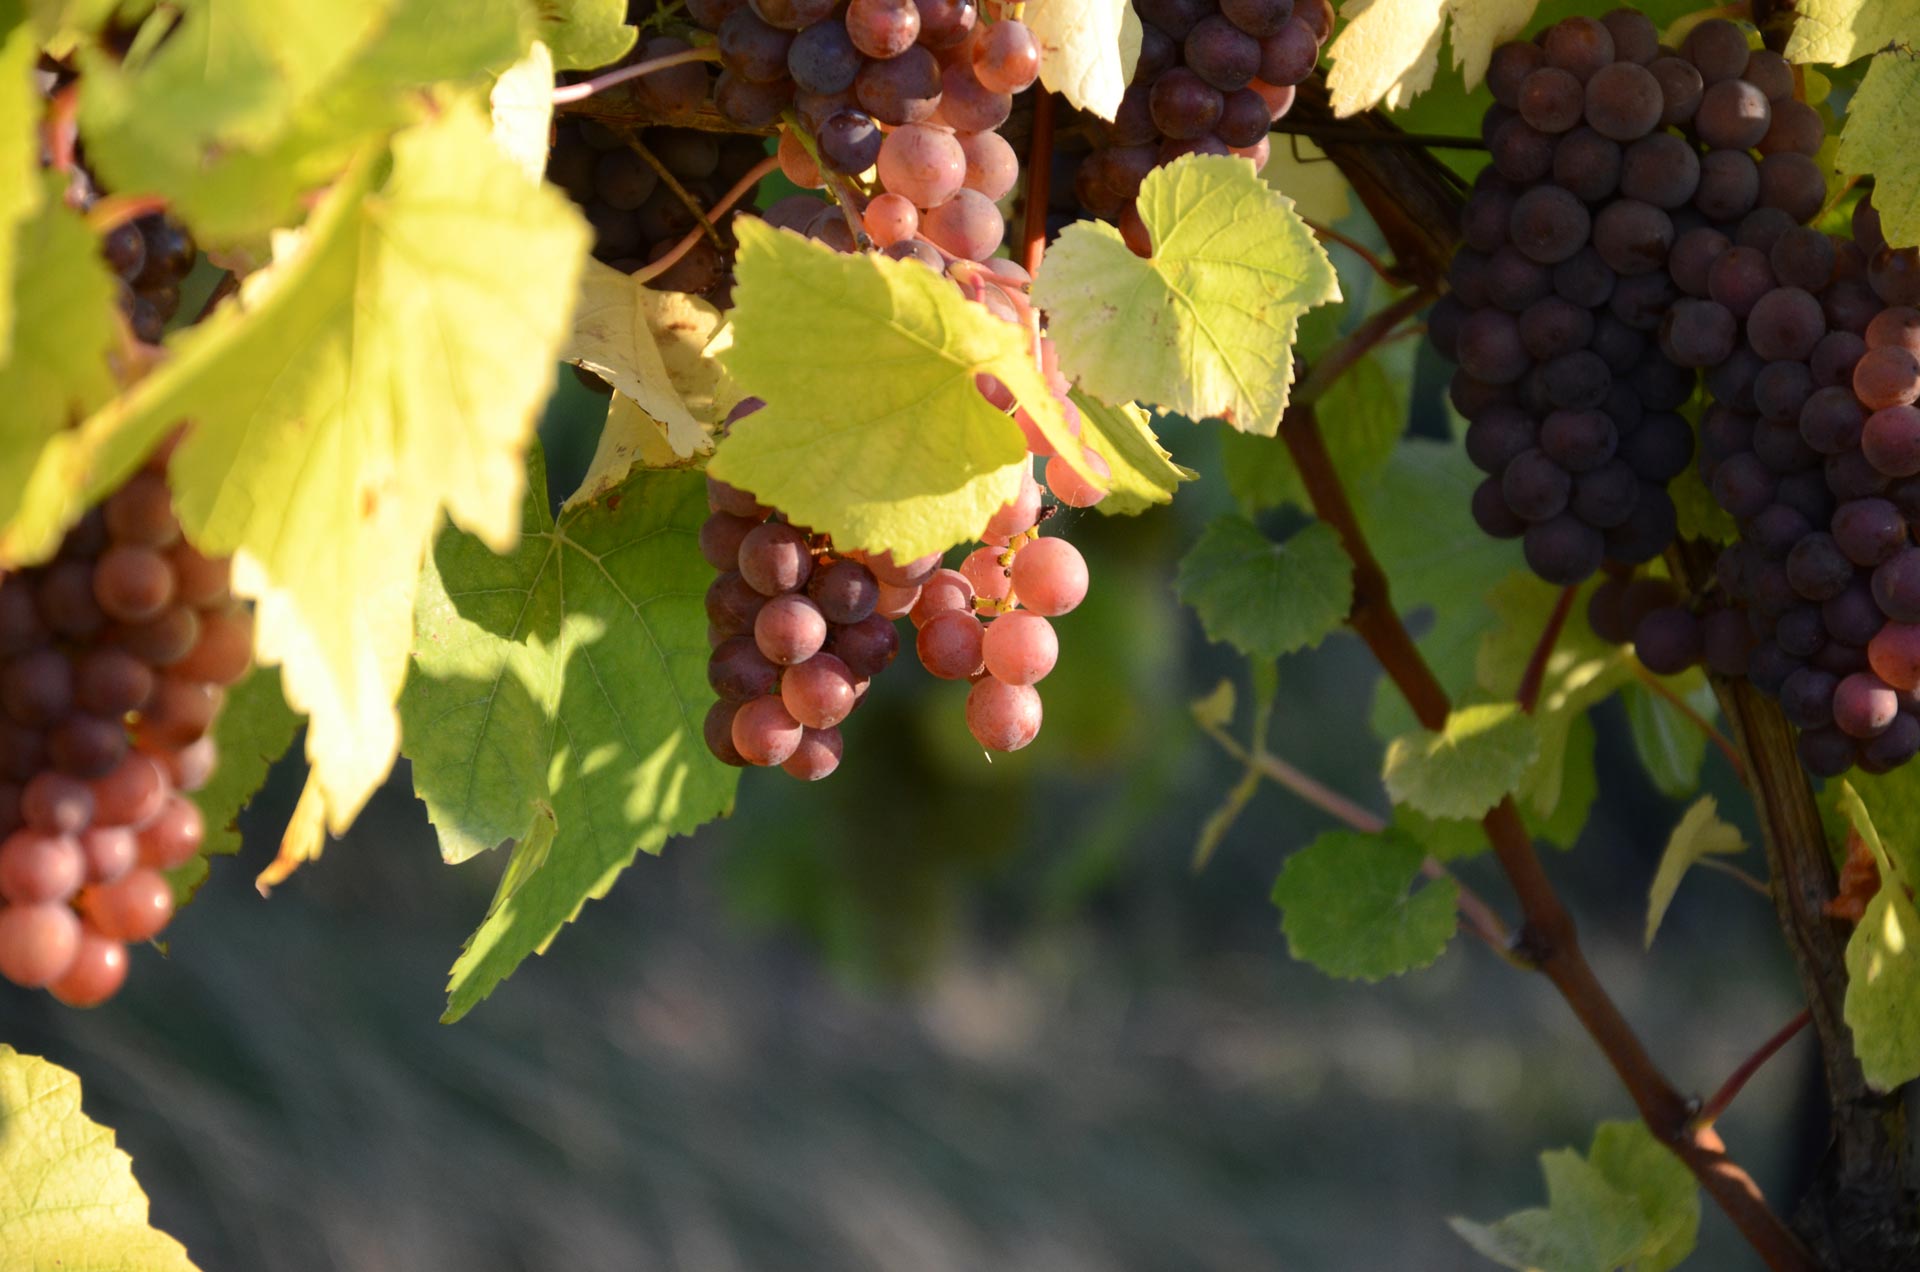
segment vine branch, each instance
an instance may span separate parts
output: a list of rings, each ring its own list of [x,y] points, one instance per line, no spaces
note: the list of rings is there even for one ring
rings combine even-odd
[[[1020,262],[1031,277],[1038,275],[1045,247],[1047,210],[1050,196],[1050,182],[1055,121],[1054,95],[1042,87],[1035,95],[1032,131],[1026,175],[1027,184],[1023,203],[1021,253]]]
[[[1577,584],[1563,588],[1547,621],[1526,666],[1516,694],[1516,700],[1522,711],[1531,714],[1536,707],[1547,667],[1564,627],[1579,589]]]
[[[1748,1082],[1765,1064],[1810,1023],[1811,1011],[1803,1008],[1794,1018],[1759,1046],[1755,1052],[1745,1059],[1702,1106],[1695,1119],[1696,1125],[1705,1126],[1717,1121]]]
[[[717,45],[693,48],[612,70],[588,80],[556,88],[551,99],[555,106],[577,103],[608,89],[665,69],[689,63],[721,60]]]
[[[762,160],[739,179],[716,203],[708,212],[708,218],[721,216],[778,166],[778,160],[771,156]],[[667,253],[632,274],[635,281],[644,284],[666,272],[684,256],[703,236],[702,226],[697,225],[683,236]]]
[[[1598,979],[1580,947],[1574,922],[1551,884],[1517,809],[1509,796],[1481,821],[1497,860],[1519,900],[1524,919],[1516,943],[1556,988],[1616,1073],[1652,1133],[1684,1163],[1773,1272],[1817,1272],[1818,1265],[1791,1229],[1770,1209],[1754,1180],[1727,1156],[1723,1142],[1710,1127],[1690,1127],[1691,1105],[1663,1074]],[[1306,488],[1316,516],[1334,528],[1352,561],[1355,599],[1348,619],[1426,729],[1441,730],[1451,711],[1450,699],[1415,645],[1392,603],[1387,577],[1373,554],[1326,449],[1311,403],[1296,401],[1283,416],[1279,431]]]

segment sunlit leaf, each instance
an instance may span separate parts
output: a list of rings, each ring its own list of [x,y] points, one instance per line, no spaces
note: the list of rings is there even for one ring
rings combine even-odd
[[[1745,851],[1747,846],[1739,830],[1722,820],[1717,813],[1717,804],[1713,796],[1701,796],[1686,812],[1670,834],[1650,890],[1644,941],[1649,948],[1684,876],[1693,865],[1711,855],[1737,855]]]
[[[1077,391],[1072,396],[1083,422],[1082,442],[1096,450],[1109,465],[1108,493],[1096,507],[1104,514],[1132,515],[1171,501],[1180,484],[1197,479],[1198,473],[1175,463],[1154,434],[1148,413],[1130,402],[1114,408]]]
[[[559,70],[585,70],[608,66],[620,60],[633,48],[638,38],[638,29],[626,23],[628,0],[535,0],[541,39],[552,48],[552,65]]]
[[[1872,198],[1888,243],[1901,247],[1920,243],[1920,56],[1912,51],[1888,52],[1875,57],[1847,109],[1841,142],[1835,158],[1842,171],[1874,176]],[[1920,40],[1920,14],[1918,10],[1906,38]]]
[[[552,116],[553,58],[546,45],[536,40],[525,57],[500,75],[489,96],[494,139],[503,151],[535,182],[543,179],[547,160]]]
[[[1784,53],[1790,60],[1842,65],[1897,43],[1911,44],[1920,28],[1920,0],[1798,0],[1794,9],[1794,22]]]
[[[1024,11],[1025,20],[1041,47],[1040,83],[1045,89],[1061,94],[1071,105],[1111,121],[1137,64],[1143,30],[1129,0],[1029,0]]]
[[[1880,872],[1881,883],[1849,940],[1846,951],[1848,986],[1842,1011],[1866,1080],[1876,1088],[1889,1091],[1920,1076],[1920,914],[1908,889],[1914,884],[1891,856],[1864,803],[1849,782],[1840,783],[1839,809],[1865,842]]]
[[[1420,729],[1393,740],[1387,751],[1383,778],[1392,799],[1435,818],[1478,818],[1516,789],[1540,753],[1540,735],[1532,720],[1510,701],[1462,706],[1452,711],[1442,732]]]
[[[1404,107],[1432,85],[1439,63],[1443,26],[1451,18],[1454,61],[1469,89],[1477,86],[1485,74],[1494,46],[1520,33],[1532,15],[1538,0],[1350,0],[1341,7],[1345,25],[1328,48],[1327,88],[1336,115],[1348,116],[1375,106]]]

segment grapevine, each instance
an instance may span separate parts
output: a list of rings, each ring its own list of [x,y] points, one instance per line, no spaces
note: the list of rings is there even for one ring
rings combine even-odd
[[[1667,1268],[1694,1248],[1704,1200],[1764,1266],[1783,1271],[1911,1266],[1920,1247],[1899,1091],[1920,1076],[1920,80],[1905,12],[1860,0],[1699,7],[1348,4],[1328,0],[419,0],[319,8],[296,24],[209,3],[0,6],[0,990],[113,1013],[141,946],[211,938],[188,905],[258,792],[279,847],[254,879],[264,894],[320,855],[390,785],[418,797],[448,862],[496,853],[498,887],[447,986],[449,1022],[477,1008],[644,855],[742,806],[807,810],[884,780],[890,751],[1004,793],[1062,765],[1106,799],[1198,767],[1171,761],[1188,740],[1243,770],[1198,834],[1194,862],[1252,851],[1275,819],[1242,815],[1272,782],[1335,826],[1277,860],[1272,902],[1290,955],[1343,980],[1409,976],[1443,956],[1456,932],[1537,976],[1572,1014],[1634,1116],[1549,1159],[1547,1207],[1453,1228],[1472,1250],[1508,1267]],[[1645,889],[1651,943],[1700,862],[1735,855],[1756,824],[1765,868],[1713,862],[1768,897],[1794,962],[1793,1018],[1760,1022],[1746,1059],[1716,1074],[1644,1036],[1573,920],[1557,858],[1633,820],[1589,817],[1629,751],[1664,798],[1688,802]],[[1804,1196],[1753,1175],[1715,1127],[1753,1077],[1810,1035],[1819,1049],[1832,1143],[1803,1163]],[[31,1264],[190,1267],[117,1167],[45,1151],[0,1232],[58,1233],[105,1179],[99,1208],[137,1220],[100,1255],[90,1241],[28,1252]],[[1318,679],[1317,646],[1344,630],[1384,672],[1381,695],[1353,713],[1377,738],[1379,767],[1347,782],[1271,751],[1276,703]],[[1203,635],[1241,672],[1139,769],[1073,735],[1090,714],[1118,722],[1191,664],[1179,642]],[[819,935],[838,871],[810,861],[758,898],[764,914]],[[17,1170],[28,1081],[58,1080],[0,1041],[0,1166]],[[1009,839],[1023,801],[994,797],[968,830]],[[1140,582],[1167,536],[1183,541],[1173,578]],[[91,1142],[76,1108],[36,1146]]]

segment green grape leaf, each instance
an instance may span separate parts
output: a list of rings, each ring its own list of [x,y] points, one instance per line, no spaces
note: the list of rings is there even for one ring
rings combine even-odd
[[[706,683],[705,588],[712,574],[698,550],[698,529],[707,514],[702,474],[687,470],[642,474],[594,505],[549,517],[544,466],[536,450],[530,466],[523,535],[516,550],[498,556],[477,538],[450,531],[441,536],[420,592],[413,673],[400,703],[414,783],[436,828],[445,860],[456,863],[515,839],[515,863],[491,910],[453,969],[447,1020],[463,1015],[552,937],[642,852],[652,853],[730,808],[738,775],[707,752],[702,723],[713,696]]]
[[[612,65],[633,49],[639,37],[638,29],[626,23],[627,0],[534,0],[540,38],[552,49],[552,64],[558,70],[588,70]]]
[[[286,704],[277,675],[271,668],[258,667],[229,691],[213,732],[220,761],[207,785],[191,796],[202,812],[206,832],[200,855],[170,874],[178,905],[186,903],[209,874],[211,856],[237,854],[242,846],[236,818],[261,789],[273,764],[289,751],[302,721]]]
[[[1521,1211],[1488,1226],[1457,1218],[1449,1221],[1457,1234],[1478,1252],[1504,1266],[1528,1272],[1666,1272],[1690,1254],[1698,1237],[1699,1207],[1698,1188],[1685,1166],[1638,1122],[1602,1123],[1586,1159],[1572,1149],[1553,1150],[1540,1155],[1549,1198],[1548,1207]]]
[[[1584,829],[1599,789],[1593,763],[1598,742],[1590,718],[1582,713],[1542,722],[1542,756],[1517,792],[1517,803],[1532,835],[1564,849],[1571,849]],[[1548,763],[1548,756],[1557,757],[1557,763]]]
[[[1716,800],[1711,796],[1701,796],[1685,813],[1670,835],[1651,886],[1644,938],[1645,945],[1650,949],[1660,925],[1687,871],[1697,862],[1714,855],[1738,855],[1746,851],[1747,845],[1739,830],[1718,817]]]
[[[1129,0],[1032,0],[1024,11],[1025,21],[1041,47],[1040,80],[1043,88],[1061,94],[1075,107],[1112,121],[1137,64],[1142,40],[1142,25]]]
[[[1242,517],[1226,516],[1213,521],[1180,563],[1175,590],[1181,601],[1195,609],[1210,639],[1229,643],[1250,656],[1270,658],[1316,645],[1344,622],[1352,601],[1352,565],[1334,532],[1322,522],[1307,526],[1283,543],[1273,542]]]
[[[1510,701],[1459,706],[1450,715],[1442,732],[1419,729],[1393,740],[1385,753],[1384,782],[1395,804],[1406,804],[1435,818],[1479,818],[1519,787],[1541,752],[1541,738],[1535,722]]]
[[[318,852],[320,824],[342,831],[391,767],[398,743],[397,695],[405,677],[420,566],[442,514],[504,551],[517,541],[525,472],[521,460],[539,408],[550,391],[589,232],[556,190],[531,184],[496,147],[477,109],[451,106],[395,139],[390,176],[376,189],[372,155],[321,206],[303,236],[274,267],[249,279],[239,301],[176,339],[172,359],[73,435],[86,481],[75,482],[76,509],[114,485],[179,420],[195,421],[169,468],[181,522],[194,543],[209,554],[235,556],[234,590],[257,601],[256,651],[262,663],[281,664],[288,703],[311,718],[306,741],[317,800],[283,848],[283,863]]]
[[[164,194],[204,241],[245,242],[297,217],[301,195],[334,179],[372,138],[435,113],[426,89],[503,70],[522,57],[534,26],[520,0],[355,0],[290,9],[276,0],[194,0],[174,34],[149,57],[123,66],[104,53],[82,49],[81,67],[87,86],[78,112],[90,163],[115,187]]]
[[[1096,506],[1104,514],[1134,515],[1156,505],[1170,503],[1180,484],[1197,479],[1198,473],[1174,462],[1155,436],[1148,413],[1132,403],[1111,407],[1075,390],[1071,395],[1083,422],[1082,442],[1099,453],[1109,466],[1108,494]]]
[[[183,1245],[150,1225],[148,1201],[132,1173],[130,1156],[115,1146],[114,1131],[90,1120],[82,1111],[80,1079],[66,1070],[0,1043],[0,1245],[10,1269],[79,1269],[85,1272],[195,1272]]]
[[[1856,770],[1848,775],[1848,782],[1858,797],[1880,840],[1901,874],[1909,880],[1920,880],[1920,770],[1920,766],[1904,765],[1887,774],[1875,776]]]
[[[551,128],[554,69],[551,52],[543,42],[535,41],[525,57],[500,74],[488,96],[495,142],[533,182],[544,180]]]
[[[1393,109],[1403,108],[1432,85],[1439,66],[1443,27],[1450,18],[1453,61],[1469,90],[1480,84],[1496,45],[1522,32],[1539,0],[1368,0],[1344,7],[1345,25],[1326,51],[1331,65],[1327,75],[1328,91],[1336,116],[1349,116],[1382,104]]]
[[[1628,683],[1623,694],[1630,734],[1642,766],[1661,793],[1673,799],[1683,799],[1697,789],[1707,747],[1706,735],[1666,699],[1639,683]],[[1695,669],[1669,680],[1670,687],[1704,718],[1710,718],[1717,704],[1703,673]]]
[[[1247,159],[1193,155],[1156,169],[1140,187],[1137,207],[1155,246],[1150,260],[1134,256],[1111,225],[1083,220],[1065,230],[1049,253],[1034,284],[1034,304],[1045,310],[1063,368],[1089,392],[1107,402],[1148,401],[1194,419],[1219,415],[1241,431],[1274,434],[1291,385],[1295,328],[1309,308],[1341,298],[1337,277],[1325,251],[1293,210],[1292,202],[1260,181]]]
[[[7,7],[0,4],[0,365],[4,365],[12,344],[14,313],[14,278],[16,266],[16,229],[39,209],[44,199],[44,189],[38,169],[39,137],[37,126],[42,106],[31,77],[39,52],[32,27],[21,21],[7,29]]]
[[[1846,112],[1844,129],[1834,162],[1846,173],[1870,174],[1875,178],[1872,196],[1887,242],[1899,247],[1920,243],[1920,57],[1911,49],[1874,56]],[[1920,42],[1920,12],[1916,12],[1913,24],[1907,28],[1907,40]]]
[[[1799,0],[1795,7],[1795,20],[1784,53],[1792,61],[1843,65],[1897,43],[1911,46],[1920,27],[1920,0]]]
[[[32,515],[40,508],[72,501],[64,459],[69,424],[112,397],[115,385],[107,355],[116,342],[113,315],[115,283],[101,260],[97,237],[58,200],[48,202],[17,231],[18,258],[13,283],[18,320],[11,357],[0,357],[0,402],[6,403],[6,424],[0,427],[0,568],[30,562],[51,552],[60,528]]]
[[[1426,853],[1417,840],[1394,829],[1371,835],[1342,830],[1326,833],[1288,859],[1271,896],[1282,912],[1282,925],[1292,956],[1338,978],[1377,981],[1430,965],[1441,956],[1457,927],[1458,885],[1449,877],[1417,886]]]
[[[1426,854],[1443,863],[1472,858],[1486,851],[1489,846],[1484,829],[1477,820],[1431,818],[1408,805],[1398,805],[1392,811],[1392,824],[1395,829],[1419,842]]]
[[[1909,890],[1916,882],[1890,854],[1864,802],[1849,781],[1840,782],[1839,809],[1865,842],[1880,872],[1881,883],[1849,940],[1846,951],[1848,986],[1842,1014],[1853,1035],[1854,1047],[1867,1081],[1877,1089],[1891,1090],[1920,1076],[1920,913]]]
[[[570,335],[562,352],[563,359],[598,374],[660,425],[674,454],[684,458],[709,447],[708,432],[738,400],[721,362],[711,355],[731,344],[731,332],[718,309],[698,297],[648,288],[621,271],[591,259],[584,267]]]
[[[736,422],[713,456],[711,472],[849,548],[892,551],[897,560],[915,558],[973,540],[992,514],[1015,495],[1028,453],[1018,424],[989,405],[973,386],[976,374],[991,373],[1006,385],[1062,455],[1093,480],[1035,363],[1026,331],[967,301],[940,275],[917,264],[871,255],[846,255],[751,219],[740,221],[732,347],[721,356],[742,391],[768,404]]]
[[[1406,426],[1411,375],[1391,377],[1378,357],[1369,355],[1353,365],[1330,385],[1316,406],[1324,441],[1333,466],[1349,489],[1373,476],[1389,459]],[[1228,488],[1247,512],[1285,505],[1311,511],[1310,501],[1286,447],[1278,438],[1229,431],[1221,436],[1223,468]]]

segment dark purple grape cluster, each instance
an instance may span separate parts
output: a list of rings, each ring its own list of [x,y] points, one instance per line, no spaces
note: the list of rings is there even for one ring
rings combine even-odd
[[[1335,19],[1326,0],[1133,0],[1142,25],[1141,55],[1113,122],[1092,121],[1098,144],[1078,162],[1066,192],[1077,209],[1117,224],[1129,246],[1144,257],[1152,246],[1134,203],[1141,183],[1152,170],[1185,154],[1242,155],[1263,168],[1269,155],[1269,131],[1292,107],[1296,87],[1314,71]]]
[[[1701,467],[1716,500],[1738,522],[1739,540],[1724,550],[1715,569],[1719,586],[1741,609],[1754,643],[1745,672],[1798,729],[1801,760],[1813,774],[1833,777],[1854,766],[1883,773],[1920,753],[1920,551],[1914,535],[1920,512],[1920,253],[1887,247],[1870,200],[1857,206],[1852,240],[1777,221],[1762,235],[1747,224],[1720,248],[1696,283],[1705,303],[1729,315],[1740,343],[1708,381],[1715,399],[1703,418]]]
[[[700,531],[700,549],[719,574],[707,592],[710,685],[718,697],[705,719],[705,741],[716,758],[732,766],[778,766],[799,780],[819,780],[837,769],[844,748],[838,726],[859,706],[874,676],[891,664],[901,647],[895,620],[908,617],[916,631],[914,648],[921,665],[938,679],[970,682],[966,724],[982,747],[1004,752],[1022,749],[1038,735],[1044,713],[1036,684],[1055,667],[1059,643],[1049,619],[1070,612],[1084,598],[1089,581],[1085,561],[1069,541],[1038,535],[1047,514],[1040,485],[1028,474],[1014,500],[1000,508],[980,531],[981,545],[954,569],[942,568],[938,554],[899,564],[890,555],[836,550],[829,538],[795,525],[746,492],[708,477],[710,516]]]
[[[46,987],[64,1003],[90,1007],[115,994],[127,972],[126,944],[151,940],[172,917],[173,895],[164,871],[183,865],[199,851],[204,831],[198,807],[185,795],[205,784],[218,759],[210,730],[229,686],[245,675],[251,663],[252,619],[229,591],[227,562],[203,557],[182,538],[158,458],[79,522],[47,565],[0,574],[0,976],[23,987]]]
[[[1656,558],[1674,538],[1677,514],[1665,487],[1693,458],[1694,434],[1678,410],[1694,392],[1699,367],[1718,375],[1733,333],[1693,322],[1678,284],[1701,244],[1742,224],[1764,200],[1787,226],[1808,218],[1820,204],[1804,207],[1807,174],[1821,182],[1791,121],[1808,108],[1792,100],[1793,75],[1777,54],[1749,49],[1741,29],[1722,20],[1701,24],[1678,51],[1662,46],[1650,20],[1620,9],[1600,19],[1570,18],[1495,51],[1487,77],[1496,100],[1483,124],[1492,159],[1467,204],[1450,293],[1432,315],[1435,344],[1459,368],[1451,400],[1469,421],[1467,452],[1488,476],[1473,497],[1474,516],[1489,535],[1522,539],[1528,565],[1549,582],[1574,584],[1608,562],[1630,566]]]
[[[616,129],[591,119],[563,119],[556,127],[546,175],[580,205],[595,232],[594,256],[629,274],[661,258],[697,229],[701,233],[674,263],[647,281],[655,288],[706,296],[725,306],[731,286],[735,217],[753,213],[736,207],[714,218],[707,215],[725,193],[766,157],[763,138],[745,135],[725,135],[679,127]],[[695,62],[635,81],[644,88],[688,70],[699,82],[698,93],[706,92],[707,69]],[[646,42],[646,50],[683,43],[662,37]]]

